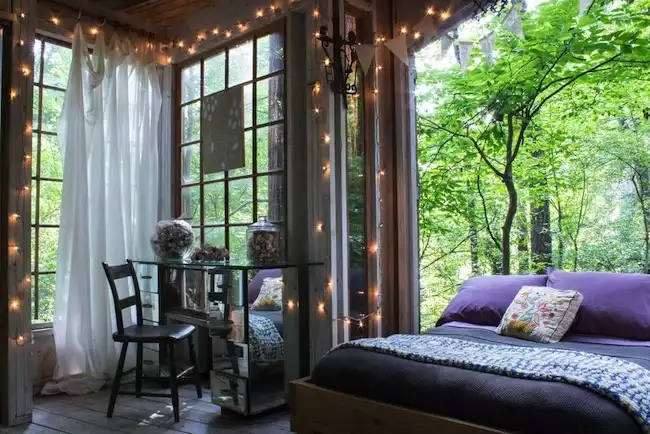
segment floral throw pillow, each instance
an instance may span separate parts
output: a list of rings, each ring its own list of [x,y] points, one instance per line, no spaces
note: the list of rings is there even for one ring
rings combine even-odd
[[[497,330],[500,334],[543,343],[554,343],[560,341],[573,322],[583,299],[582,294],[574,290],[559,290],[549,287],[523,286],[509,306],[503,317]]]
[[[283,282],[281,277],[276,278],[264,278],[260,291],[258,296],[251,306],[251,310],[265,311],[282,310],[282,302]]]

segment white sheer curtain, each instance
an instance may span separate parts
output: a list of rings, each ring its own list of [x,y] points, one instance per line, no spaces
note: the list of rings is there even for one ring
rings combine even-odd
[[[54,334],[56,343],[57,359],[54,382],[44,387],[43,394],[58,393],[81,394],[97,391],[114,372],[116,364],[116,348],[112,340],[114,318],[109,290],[101,263],[118,264],[129,258],[141,257],[149,251],[149,237],[157,220],[159,191],[158,152],[158,137],[161,102],[160,86],[152,51],[144,45],[136,48],[129,40],[114,36],[108,45],[100,33],[90,55],[81,27],[77,25],[74,32],[72,64],[59,129],[59,139],[62,150],[64,173],[54,316]],[[128,295],[129,286],[122,286],[123,297]],[[124,311],[127,323],[130,312]]]

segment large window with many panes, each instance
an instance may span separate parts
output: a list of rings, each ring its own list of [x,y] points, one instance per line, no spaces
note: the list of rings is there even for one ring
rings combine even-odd
[[[281,27],[269,29],[232,43],[226,47],[181,64],[178,72],[177,175],[177,197],[176,212],[189,222],[195,230],[196,243],[227,246],[233,258],[245,258],[247,226],[264,216],[282,227],[285,219],[285,107],[284,40]],[[235,87],[243,89],[244,111],[245,167],[204,175],[204,157],[201,153],[201,110],[205,98],[215,93],[222,92]]]
[[[33,322],[47,323],[52,321],[55,293],[55,284],[63,173],[63,169],[57,135],[59,120],[64,100],[72,54],[70,46],[38,36],[34,44],[34,81],[33,114],[32,197],[31,245],[32,285],[32,316]]]

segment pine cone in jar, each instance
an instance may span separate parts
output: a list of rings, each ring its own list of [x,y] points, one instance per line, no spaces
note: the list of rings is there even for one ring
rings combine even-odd
[[[248,243],[247,249],[248,253],[248,259],[251,261],[261,263],[271,263],[279,261],[279,236],[278,232],[261,230],[258,230],[251,233]]]

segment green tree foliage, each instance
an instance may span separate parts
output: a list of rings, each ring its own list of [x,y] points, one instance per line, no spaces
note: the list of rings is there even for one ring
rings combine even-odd
[[[461,279],[474,274],[543,272],[547,264],[567,269],[649,272],[650,177],[650,86],[647,79],[650,68],[650,18],[648,1],[595,1],[589,11],[579,18],[577,0],[550,0],[522,14],[525,39],[519,39],[501,25],[502,15],[466,23],[461,31],[477,38],[493,30],[496,35],[495,64],[489,68],[476,44],[466,73],[454,66],[431,60],[434,47],[426,49],[418,59],[418,136],[420,187],[420,243],[422,328],[430,327],[454,293]]]

